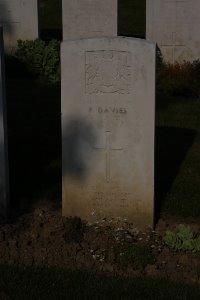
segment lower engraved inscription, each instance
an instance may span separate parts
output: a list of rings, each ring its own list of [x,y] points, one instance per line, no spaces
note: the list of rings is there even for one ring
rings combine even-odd
[[[92,204],[94,208],[108,208],[111,206],[116,205],[121,208],[129,208],[129,201],[131,194],[132,193],[122,192],[101,192],[97,191],[99,192],[95,192],[93,197],[92,198]]]

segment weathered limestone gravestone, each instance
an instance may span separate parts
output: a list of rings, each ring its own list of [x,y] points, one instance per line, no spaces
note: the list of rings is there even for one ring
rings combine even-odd
[[[104,1],[96,0],[62,0],[63,25],[63,40],[69,39],[84,38],[102,36],[117,36],[117,0],[108,0]]]
[[[63,180],[63,215],[68,216],[79,216],[86,220],[93,221],[106,217],[111,218],[119,217],[131,221],[138,227],[142,227],[153,224],[154,172],[154,128],[155,84],[155,45],[143,40],[119,37],[96,38],[67,41],[62,44],[62,106]]]
[[[63,41],[61,51],[62,97],[62,156],[63,178],[62,182],[63,204],[63,216],[78,216],[88,221],[94,222],[103,218],[114,218],[127,219],[139,227],[153,226],[154,174],[154,118],[155,96],[155,44],[137,39],[117,37],[117,0],[77,0],[73,1],[63,0]]]
[[[146,37],[150,40],[156,42],[161,50],[162,53],[165,60],[174,63],[175,61],[182,62],[185,60],[190,61],[200,58],[200,37],[199,33],[200,21],[199,14],[200,4],[199,0],[147,0],[146,3],[147,10],[146,31]]]
[[[6,52],[11,52],[16,46],[18,39],[26,40],[30,40],[38,38],[39,34],[38,21],[38,0],[0,0],[0,23],[4,28],[4,43]]]
[[[6,126],[6,120],[5,99],[4,77],[4,57],[3,36],[3,31],[1,26],[0,28],[0,217],[4,217],[6,216],[9,203],[8,198],[8,169],[7,148]]]

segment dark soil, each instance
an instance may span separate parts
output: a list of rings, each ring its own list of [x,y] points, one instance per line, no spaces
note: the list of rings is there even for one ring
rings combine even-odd
[[[200,272],[199,259],[197,254],[193,252],[176,252],[165,245],[162,237],[167,229],[174,229],[179,223],[189,224],[195,232],[199,232],[200,228],[196,220],[187,219],[179,220],[167,217],[161,218],[154,231],[148,229],[144,232],[140,232],[131,225],[125,222],[119,227],[117,221],[111,220],[107,223],[105,219],[93,225],[87,224],[83,222],[78,218],[65,218],[61,216],[61,208],[57,208],[52,204],[42,201],[32,208],[32,212],[21,215],[15,222],[5,224],[0,226],[0,263],[20,265],[37,265],[54,266],[75,269],[90,269],[97,271],[101,271],[128,276],[130,275],[166,277],[176,281],[181,281],[189,283],[200,283],[199,275]],[[131,250],[133,246],[139,249],[139,253],[135,255]],[[141,251],[142,255],[137,256]]]

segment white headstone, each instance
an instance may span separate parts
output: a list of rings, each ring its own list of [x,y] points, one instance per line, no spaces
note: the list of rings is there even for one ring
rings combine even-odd
[[[5,94],[4,79],[4,53],[3,38],[3,34],[2,27],[0,27],[0,217],[4,216],[5,217],[7,213],[9,203],[8,194],[8,166],[7,151],[6,120]]]
[[[33,40],[39,37],[38,18],[38,0],[2,0],[0,3],[0,23],[4,28],[4,39],[5,51],[10,52],[16,47],[18,39],[27,40]]]
[[[63,27],[63,40],[72,39],[93,37],[102,36],[117,36],[117,0],[108,0],[104,1],[100,0],[62,0]]]
[[[63,216],[78,216],[89,221],[94,221],[104,218],[116,218],[127,219],[139,227],[152,226],[154,209],[154,141],[155,97],[155,44],[143,40],[118,37],[105,37],[100,38],[84,39],[63,42],[61,51],[62,81],[62,122],[63,184]]]
[[[147,39],[156,42],[162,53],[165,60],[172,63],[176,61],[180,62],[187,61],[192,61],[200,58],[200,34],[199,36],[200,20],[199,14],[200,8],[200,0],[147,0],[146,5],[147,9],[146,14],[147,18],[146,23],[146,35]]]

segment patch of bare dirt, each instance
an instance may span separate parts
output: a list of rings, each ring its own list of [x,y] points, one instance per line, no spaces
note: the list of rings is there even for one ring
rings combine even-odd
[[[25,214],[18,218],[16,222],[8,224],[0,225],[0,263],[5,263],[21,265],[41,265],[63,267],[74,269],[90,269],[128,276],[133,275],[164,277],[178,281],[183,281],[189,283],[200,283],[200,260],[195,252],[176,252],[165,245],[162,238],[167,229],[174,229],[177,225],[181,223],[190,225],[195,232],[200,232],[200,222],[190,219],[181,219],[166,217],[162,217],[158,223],[154,231],[148,229],[144,232],[140,232],[131,225],[125,222],[118,227],[116,222],[113,227],[114,219],[108,223],[104,220],[93,225],[85,224],[78,218],[65,218],[61,216],[61,209],[56,209],[52,205],[43,202],[37,205],[31,213]],[[131,254],[126,257],[126,249],[129,249],[133,244],[146,249],[154,260],[145,263],[138,261],[138,257]]]

